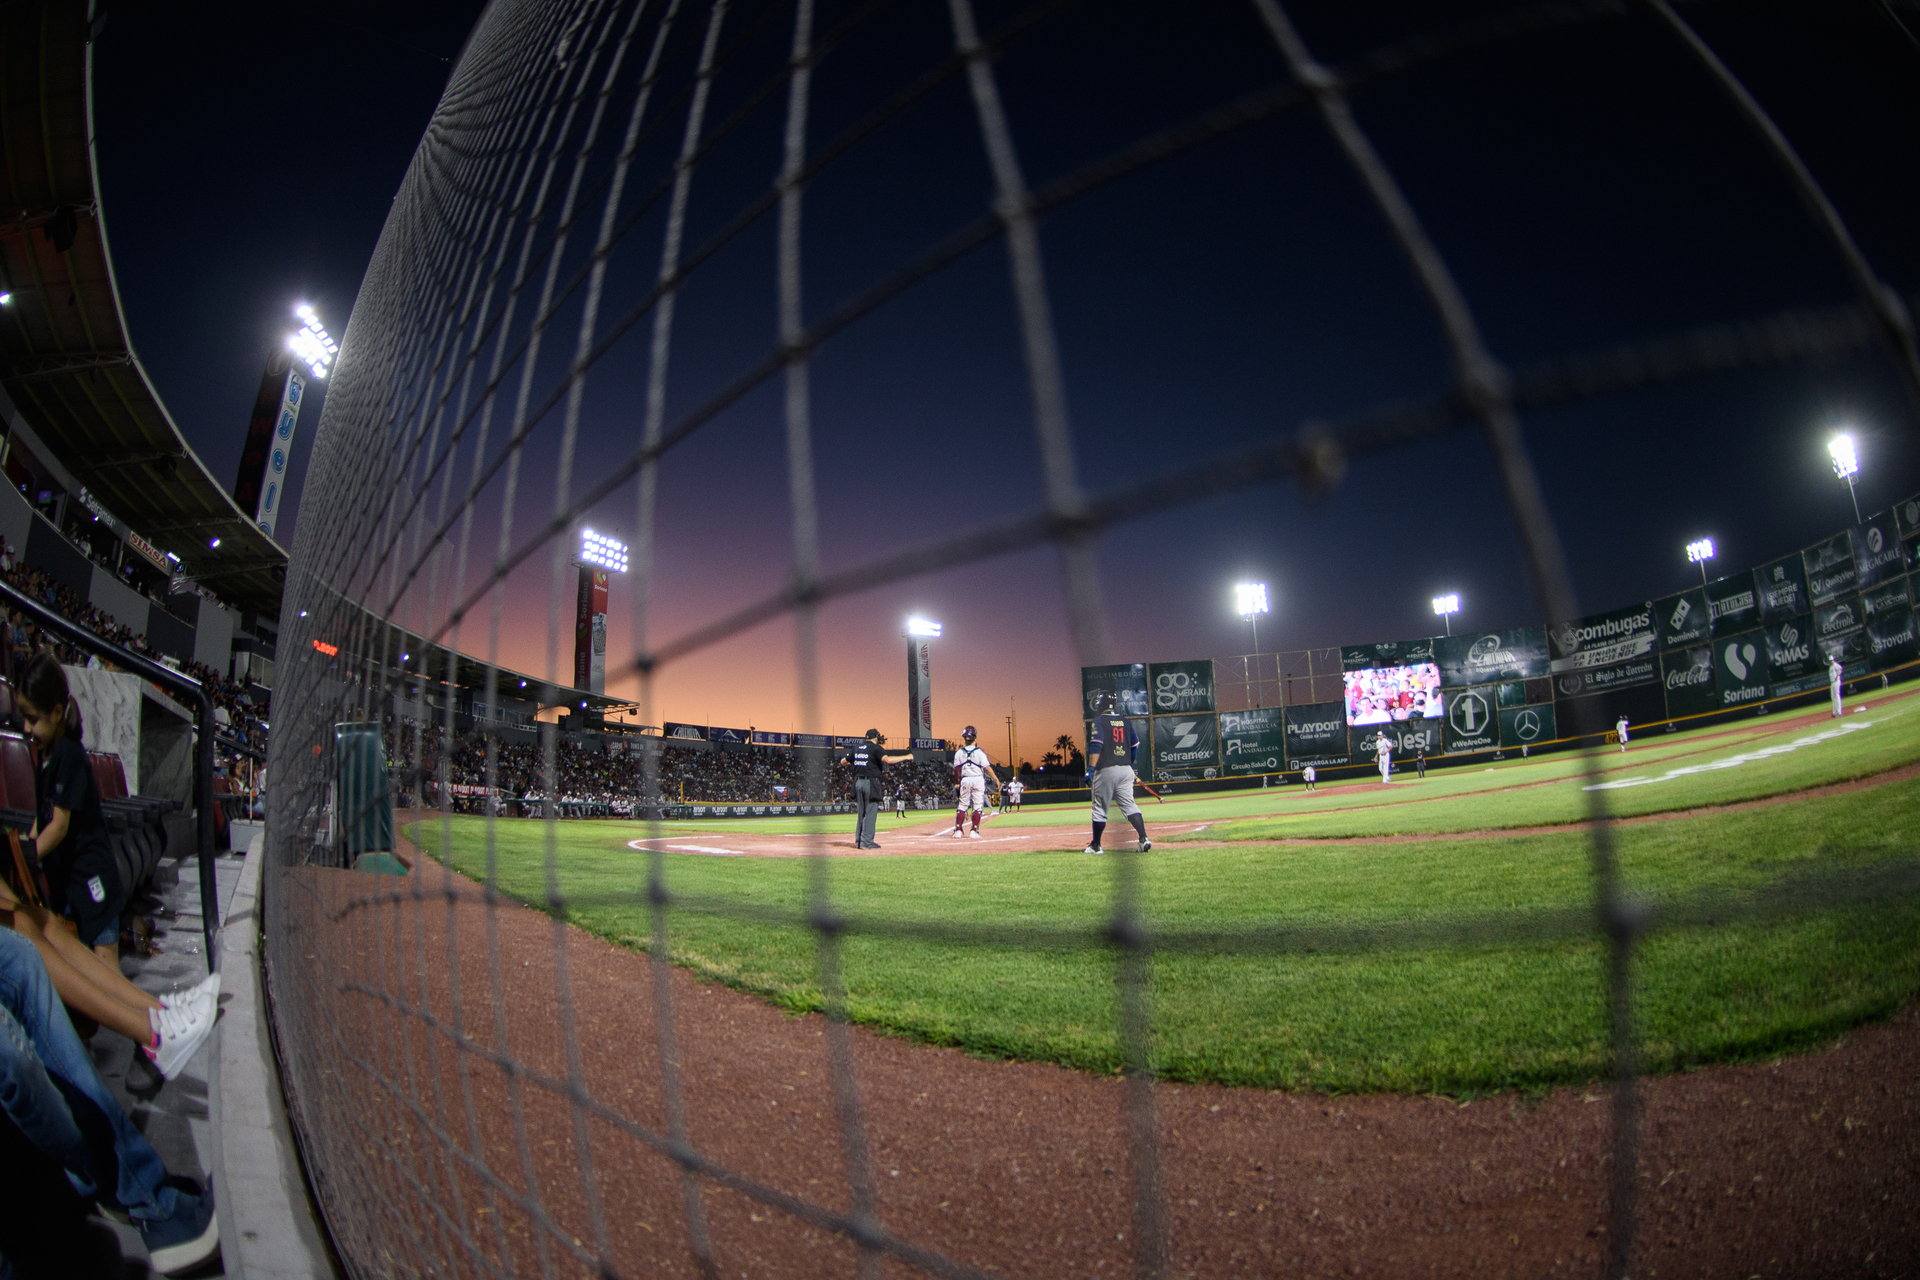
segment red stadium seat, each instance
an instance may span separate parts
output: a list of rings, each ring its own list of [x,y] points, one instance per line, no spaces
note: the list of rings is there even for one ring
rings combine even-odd
[[[122,758],[116,753],[97,753],[92,756],[97,763],[96,776],[102,799],[115,799],[126,798],[128,794]]]
[[[0,732],[0,803],[7,807],[32,813],[35,808],[35,769],[31,744],[24,734],[12,732]]]

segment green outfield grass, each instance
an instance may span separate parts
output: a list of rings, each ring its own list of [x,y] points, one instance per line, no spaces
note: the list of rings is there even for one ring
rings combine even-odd
[[[1266,1087],[1471,1093],[1593,1079],[1607,1074],[1604,953],[1597,938],[1564,941],[1274,955],[1156,955],[1151,966],[1155,1068],[1169,1078]],[[1589,840],[1579,828],[1536,835],[1302,846],[1243,840],[1223,849],[1163,844],[1139,863],[1146,914],[1164,928],[1403,926],[1581,908],[1591,897]],[[1920,900],[1902,897],[1753,923],[1657,932],[1639,952],[1639,1030],[1650,1070],[1760,1057],[1811,1046],[1911,1001],[1920,989]],[[1098,1073],[1119,1068],[1112,955],[1088,948],[944,945],[853,934],[843,942],[850,1014],[859,1023],[987,1055],[1050,1061]],[[1617,828],[1624,882],[1657,905],[1707,891],[1759,891],[1812,870],[1902,865],[1920,843],[1920,783],[1908,781],[1761,808]],[[853,917],[1094,928],[1106,913],[1118,862],[1059,853],[832,860],[834,901]],[[675,962],[796,1011],[820,1008],[813,936],[795,925],[742,922],[699,910],[674,909],[669,920]],[[555,872],[576,924],[620,944],[644,950],[650,929],[643,894],[648,857],[626,847],[639,823],[570,822],[555,824]],[[1778,787],[1760,774],[1783,768],[1803,786],[1901,762],[1896,740],[1913,747],[1912,715],[1784,756],[1667,782],[1671,803],[1699,804]],[[669,888],[691,900],[798,910],[806,900],[807,861],[664,855]],[[484,820],[460,817],[451,823],[453,866],[531,904],[543,900],[547,828],[531,821],[495,823],[491,868]],[[1437,804],[1396,804],[1381,814],[1406,829],[1455,820],[1447,806],[1474,803],[1459,795]],[[443,857],[438,820],[411,828],[422,847]]]

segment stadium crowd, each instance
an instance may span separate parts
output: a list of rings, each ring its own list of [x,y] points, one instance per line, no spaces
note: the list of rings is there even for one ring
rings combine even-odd
[[[644,795],[675,803],[799,803],[805,782],[802,759],[790,750],[762,747],[731,750],[661,747],[656,791],[647,787],[639,741],[630,740],[636,750],[613,752],[566,737],[555,743],[553,796],[549,796],[539,744],[508,740],[476,730],[458,732],[447,750],[444,727],[388,719],[387,731],[395,785],[402,808],[424,803],[465,812],[498,811],[516,814],[543,800],[609,806],[614,813],[630,813],[633,802]],[[942,807],[952,802],[955,789],[949,764],[937,760],[898,765],[888,768],[889,795],[904,790],[907,807]],[[852,776],[837,762],[832,769],[831,796],[837,801],[852,798]],[[443,756],[450,787],[493,787],[492,795],[441,794],[440,770]],[[488,782],[487,749],[490,735],[496,750],[492,783]]]

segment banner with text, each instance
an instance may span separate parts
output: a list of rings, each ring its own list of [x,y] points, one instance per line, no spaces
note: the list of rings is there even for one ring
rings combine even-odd
[[[1552,672],[1557,675],[1612,666],[1653,656],[1658,635],[1652,601],[1647,601],[1579,619],[1571,623],[1548,628]]]
[[[1444,746],[1447,753],[1494,749],[1499,746],[1499,721],[1495,703],[1496,693],[1491,685],[1476,688],[1448,691],[1444,694]]]
[[[1887,611],[1869,622],[1865,629],[1867,654],[1870,670],[1882,671],[1920,658],[1920,642],[1916,642],[1916,625],[1913,610]]]
[[[1349,764],[1350,754],[1344,701],[1331,701],[1291,706],[1284,711],[1284,742],[1288,769],[1295,770],[1307,766],[1324,767]]]
[[[1857,587],[1863,590],[1906,572],[1903,551],[1894,516],[1891,512],[1882,512],[1871,516],[1851,533]]]
[[[1767,696],[1769,671],[1766,638],[1764,631],[1755,630],[1724,637],[1717,637],[1713,645],[1719,706],[1723,709],[1761,700]]]
[[[1216,716],[1208,715],[1154,717],[1152,723],[1152,756],[1153,780],[1175,781],[1218,777],[1220,769],[1220,735]]]
[[[1267,708],[1235,712],[1220,712],[1218,718],[1223,770],[1228,777],[1281,772],[1288,769],[1284,708]]]
[[[1350,646],[1342,646],[1340,650],[1343,670],[1349,672],[1373,668],[1390,668],[1435,662],[1435,638]]]
[[[1772,697],[1790,696],[1823,686],[1826,682],[1825,663],[1816,650],[1811,615],[1804,615],[1769,623],[1765,631]]]
[[[1712,581],[1706,588],[1715,635],[1734,633],[1751,628],[1760,620],[1760,606],[1753,573],[1745,572]]]
[[[1125,717],[1150,715],[1147,672],[1146,664],[1118,664],[1082,668],[1082,700],[1083,716],[1093,715],[1095,695],[1102,692],[1115,694],[1117,700],[1117,710]]]
[[[1807,588],[1804,559],[1797,554],[1774,561],[1755,570],[1754,575],[1762,619],[1770,620],[1807,614],[1811,607],[1811,599]]]
[[[1711,644],[1703,644],[1682,650],[1671,650],[1663,654],[1661,661],[1668,716],[1677,717],[1709,713],[1720,709],[1715,686],[1713,653]]]
[[[1898,610],[1911,607],[1910,583],[1908,577],[1902,576],[1862,592],[1860,598],[1864,620],[1870,625],[1879,617]]]
[[[1555,710],[1551,703],[1542,705],[1500,709],[1500,741],[1505,749],[1529,748],[1557,737]]]
[[[1152,715],[1197,714],[1211,713],[1216,710],[1214,661],[1204,660],[1148,664],[1148,680]]]
[[[1653,614],[1658,630],[1658,647],[1662,649],[1685,647],[1705,642],[1711,635],[1711,611],[1705,587],[1680,592],[1654,602]]]
[[[1827,603],[1853,590],[1856,584],[1856,570],[1849,535],[1843,532],[1805,550],[1803,556],[1811,603],[1817,606]]]
[[[1439,666],[1442,687],[1451,688],[1546,676],[1550,670],[1545,626],[1535,626],[1508,630],[1435,638],[1431,643],[1434,662]]]

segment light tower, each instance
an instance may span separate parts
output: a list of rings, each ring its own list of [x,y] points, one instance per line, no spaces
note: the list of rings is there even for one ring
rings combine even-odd
[[[906,620],[905,633],[908,644],[909,748],[915,740],[932,739],[930,659],[931,640],[942,635],[943,627],[940,622],[916,616]]]
[[[1258,635],[1258,617],[1270,612],[1266,583],[1246,582],[1235,584],[1236,608],[1240,616],[1252,624],[1253,664],[1257,669],[1259,656]],[[1253,686],[1256,709],[1262,705],[1261,691],[1258,679],[1260,673],[1256,670],[1250,679],[1243,663],[1243,677]]]
[[[1699,566],[1704,587],[1708,584],[1707,571],[1707,562],[1715,557],[1715,547],[1711,538],[1704,538],[1687,544],[1686,549],[1689,560]]]
[[[1847,481],[1857,524],[1861,523],[1854,478],[1860,470],[1855,442],[1850,433],[1842,432],[1833,436],[1829,443],[1828,448],[1836,476]]]
[[[302,321],[302,328],[287,337],[284,348],[271,352],[250,420],[234,493],[236,503],[268,537],[272,536],[284,495],[294,433],[308,376],[317,381],[326,378],[339,350],[310,305],[302,303],[293,308],[295,317]]]
[[[584,528],[574,563],[579,569],[576,615],[576,643],[574,659],[574,687],[597,695],[605,692],[606,614],[610,573],[626,571],[628,547],[617,540]]]
[[[1432,605],[1435,613],[1443,617],[1446,625],[1446,635],[1451,636],[1450,620],[1452,615],[1460,612],[1460,601],[1458,592],[1432,598]]]

